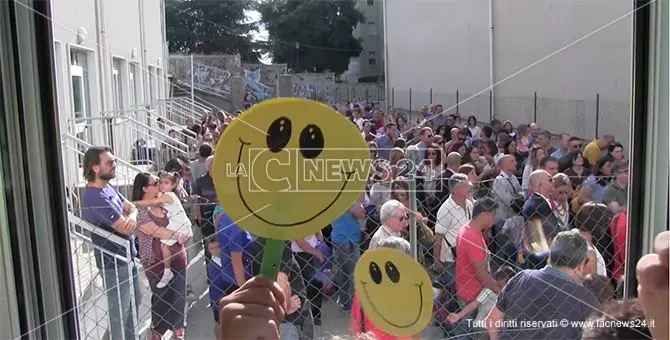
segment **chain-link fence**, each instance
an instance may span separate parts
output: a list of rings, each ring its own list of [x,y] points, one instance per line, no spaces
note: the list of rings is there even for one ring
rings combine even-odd
[[[391,88],[388,92],[388,106],[394,110],[404,112],[411,120],[419,115],[423,106],[442,105],[447,114],[458,113],[463,117],[475,116],[479,122],[487,123],[494,119],[511,121],[515,125],[534,122],[554,134],[567,133],[588,140],[598,136],[610,134],[626,146],[629,140],[630,120],[630,104],[608,100],[595,93],[583,99],[568,100],[544,97],[541,91],[530,93],[525,96],[502,96],[492,91],[486,91],[482,93],[468,93],[458,90],[448,92],[431,89],[405,89]]]
[[[530,188],[543,195],[522,194],[522,178],[480,172],[477,177],[460,176],[465,182],[455,182],[442,176],[417,176],[416,193],[408,192],[409,186],[405,178],[385,179],[378,174],[371,179],[363,209],[350,211],[323,228],[322,233],[286,243],[281,273],[289,279],[293,305],[281,331],[287,339],[317,339],[352,335],[351,320],[357,313],[356,293],[353,288],[353,270],[360,255],[371,247],[370,239],[396,235],[416,243],[419,261],[432,276],[435,296],[433,322],[424,332],[424,338],[441,338],[463,334],[486,334],[484,330],[464,324],[481,325],[476,308],[466,307],[472,300],[483,306],[488,295],[479,293],[485,286],[479,276],[459,267],[458,261],[466,261],[477,252],[484,254],[491,277],[503,287],[506,280],[521,269],[539,269],[548,263],[548,247],[558,231],[578,228],[588,241],[588,261],[583,273],[592,275],[585,282],[601,300],[614,299],[615,285],[622,272],[625,243],[621,245],[621,213],[615,215],[606,205],[588,205],[587,201],[599,202],[605,200],[594,193],[613,185],[612,178],[588,176],[568,180],[557,177],[531,180]],[[172,232],[161,234],[156,227],[167,227],[178,215],[163,216],[161,209],[150,209],[140,203],[135,242],[104,226],[111,207],[96,202],[87,188],[77,192],[70,216],[80,322],[83,338],[131,339],[154,331],[179,336],[187,328],[187,338],[212,338],[214,330],[218,299],[233,291],[247,279],[259,273],[263,241],[237,227],[215,203],[217,198],[182,201],[193,238],[182,246],[179,242],[166,249],[162,244],[165,239],[183,240]],[[474,205],[487,198],[496,203],[495,218],[482,224],[485,243],[475,245],[462,234],[463,225],[479,218]],[[410,239],[406,219],[383,214],[380,207],[393,198],[408,206],[410,197],[416,197],[418,210],[406,212],[417,220],[417,239]],[[157,177],[138,173],[124,196],[129,200],[137,201],[156,194]],[[583,307],[581,311],[597,308],[575,292],[558,290],[571,305]],[[214,195],[212,190],[201,187],[185,194]],[[471,279],[478,294],[462,292]],[[169,258],[171,280],[165,280],[165,258]],[[182,187],[202,186],[206,181],[186,181]],[[540,218],[541,224],[527,223]],[[550,281],[544,289],[554,289]],[[562,309],[562,304],[548,308]]]
[[[369,249],[372,238],[398,235],[413,243],[418,250],[417,259],[432,276],[435,296],[433,322],[424,332],[425,338],[442,338],[466,333],[485,334],[479,327],[466,327],[466,320],[481,322],[470,302],[476,297],[490,304],[492,292],[479,296],[463,295],[459,288],[476,281],[480,292],[483,279],[475,274],[459,271],[458,264],[471,251],[484,255],[487,271],[494,280],[504,280],[521,269],[540,268],[548,263],[548,246],[559,231],[577,227],[588,240],[588,264],[583,270],[592,276],[585,281],[602,300],[613,297],[613,291],[622,273],[625,250],[625,195],[617,195],[626,189],[614,186],[614,179],[583,170],[581,176],[570,178],[546,178],[538,185],[537,175],[524,174],[525,157],[519,155],[513,175],[500,175],[499,162],[490,157],[466,155],[475,149],[465,147],[459,170],[470,185],[466,191],[449,180],[444,167],[422,168],[421,176],[416,178],[416,191],[411,193],[403,174],[389,170],[387,175],[375,172],[369,183],[362,209],[348,212],[323,228],[322,233],[286,244],[281,272],[288,278],[294,309],[281,328],[287,339],[319,339],[338,335],[347,337],[361,329],[352,326],[352,320],[361,315],[353,286],[353,270],[361,253]],[[172,333],[178,338],[188,328],[188,338],[211,338],[214,332],[218,301],[259,271],[263,241],[238,228],[217,205],[216,194],[209,181],[200,183],[195,169],[205,167],[192,148],[196,140],[182,131],[167,131],[165,126],[177,126],[164,118],[162,123],[144,116],[111,114],[102,118],[71,122],[81,133],[65,137],[66,178],[75,178],[67,188],[73,195],[70,215],[73,259],[82,338],[130,339],[144,335]],[[156,189],[157,178],[148,175],[160,169],[175,171],[183,178],[180,193],[183,210],[166,218],[149,214],[145,205],[141,205],[134,241],[111,228],[110,206],[120,193],[129,200],[138,201],[146,193]],[[119,158],[115,160],[115,191],[107,196],[108,203],[99,203],[81,178],[83,154],[91,144],[110,143]],[[463,226],[473,219],[474,205],[486,199],[496,202],[495,216],[483,233],[485,242],[460,247]],[[406,213],[416,220],[417,238],[410,238],[406,218],[404,226],[381,215],[381,207],[393,197],[409,207],[410,197],[415,197],[418,209]],[[166,250],[161,240],[175,238],[175,233],[158,233],[181,214],[188,216],[191,239],[183,245],[175,244]],[[460,110],[482,111],[491,100],[485,95],[464,102],[457,93],[443,98],[447,110],[450,98]],[[510,107],[537,113],[538,106],[560,106],[544,103],[534,96],[532,102],[512,101]],[[622,210],[614,214],[615,205],[586,209],[581,207],[589,201],[611,204],[614,200]],[[429,94],[428,101],[438,96]],[[495,144],[489,153],[495,153]],[[176,237],[182,243],[185,237]]]

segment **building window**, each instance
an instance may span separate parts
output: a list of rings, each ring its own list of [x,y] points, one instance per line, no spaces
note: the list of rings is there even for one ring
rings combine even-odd
[[[70,88],[71,92],[70,97],[71,103],[70,103],[73,116],[69,118],[74,120],[75,131],[71,131],[76,137],[88,142],[92,142],[87,123],[85,119],[91,116],[90,104],[91,100],[89,85],[88,54],[84,51],[80,51],[73,49],[70,52]]]
[[[154,105],[154,103],[158,98],[158,90],[157,86],[158,82],[158,76],[157,78],[158,72],[157,67],[151,66],[148,67],[149,77],[149,91],[150,101],[151,105]]]
[[[371,35],[377,35],[376,25],[374,21],[368,21],[367,25],[368,27],[368,34]]]
[[[368,54],[368,61],[369,65],[376,65],[376,55],[375,51],[369,51]]]
[[[139,100],[140,95],[138,92],[138,78],[137,70],[138,66],[136,64],[130,63],[128,66],[129,89],[128,94],[128,101],[132,108],[136,108],[139,107]]]
[[[370,6],[374,6],[374,0],[367,0],[367,5]]]
[[[114,58],[112,65],[112,82],[113,106],[115,111],[121,111],[125,108],[124,101],[125,91],[123,71],[123,60],[118,59]]]

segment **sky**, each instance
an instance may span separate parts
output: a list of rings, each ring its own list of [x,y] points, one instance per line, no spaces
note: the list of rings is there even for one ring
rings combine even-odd
[[[268,39],[268,32],[261,26],[257,30],[252,32],[252,38],[255,42],[259,40],[263,41]],[[254,10],[245,11],[247,18],[247,22],[252,22],[260,20],[261,16],[259,12]],[[260,62],[267,64],[272,64],[272,58],[268,55],[270,54],[266,54],[262,56]]]

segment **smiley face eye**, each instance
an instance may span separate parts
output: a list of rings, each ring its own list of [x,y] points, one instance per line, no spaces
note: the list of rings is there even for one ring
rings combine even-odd
[[[289,142],[291,137],[292,127],[291,121],[285,117],[279,117],[271,123],[267,130],[266,143],[269,150],[274,153],[278,152],[282,150],[286,147]]]
[[[397,268],[391,261],[385,263],[385,270],[386,274],[389,278],[390,281],[394,283],[398,283],[400,278],[400,274]]]
[[[318,157],[322,151],[324,146],[324,136],[320,128],[314,124],[310,124],[305,127],[301,132],[299,141],[299,145],[300,151],[304,158],[308,159],[312,159]]]
[[[371,262],[369,266],[369,270],[370,276],[375,284],[380,284],[382,280],[382,275],[380,267],[374,262]]]

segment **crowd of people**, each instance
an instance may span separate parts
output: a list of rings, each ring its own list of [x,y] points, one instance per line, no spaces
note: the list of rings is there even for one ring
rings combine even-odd
[[[283,302],[280,331],[282,339],[311,339],[324,318],[323,301],[328,295],[350,319],[353,335],[371,334],[377,339],[395,339],[370,323],[355,303],[353,271],[361,252],[380,247],[409,249],[409,220],[416,221],[419,260],[433,277],[436,294],[433,320],[446,337],[489,339],[540,339],[579,338],[582,334],[581,326],[524,328],[506,320],[545,322],[563,319],[578,322],[618,307],[627,318],[643,318],[635,300],[620,301],[626,250],[628,166],[623,146],[608,135],[588,141],[562,133],[557,143],[535,123],[515,125],[494,120],[483,126],[473,115],[464,120],[458,113],[445,113],[441,104],[423,108],[417,117],[410,119],[400,111],[385,112],[371,103],[349,103],[336,109],[351,120],[367,142],[374,166],[367,188],[353,207],[318,233],[287,243],[278,280]],[[218,337],[233,338],[231,334],[219,334],[220,301],[248,296],[251,287],[265,284],[251,278],[259,273],[263,240],[238,227],[217,200],[212,177],[213,155],[217,140],[234,117],[221,111],[214,115],[207,113],[202,122],[189,121],[183,130],[189,149],[166,161],[160,174],[141,173],[136,176],[130,201],[108,183],[115,175],[116,161],[110,148],[92,147],[84,155],[83,168],[88,183],[80,200],[84,220],[126,238],[141,260],[152,290],[152,339],[158,339],[170,329],[176,339],[184,338],[184,306],[187,293],[185,244],[201,242],[204,249],[211,307]],[[127,321],[132,315],[129,290],[138,273],[131,263],[121,263],[112,256],[125,251],[103,237],[93,236],[93,242],[106,251],[95,253],[98,266],[104,274],[111,319],[111,340],[134,334]],[[647,337],[650,329],[641,326],[631,330]],[[409,192],[411,180],[416,181],[416,191]],[[270,295],[277,292],[274,286],[265,286]]]

